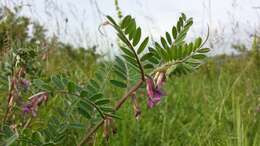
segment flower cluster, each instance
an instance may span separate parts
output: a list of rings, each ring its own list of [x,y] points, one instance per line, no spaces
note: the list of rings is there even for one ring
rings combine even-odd
[[[23,112],[26,113],[31,113],[33,117],[34,115],[34,118],[37,114],[38,107],[44,102],[46,103],[48,99],[48,93],[46,92],[40,92],[30,97],[28,103],[25,104],[23,108]]]
[[[147,77],[146,80],[146,87],[148,98],[147,104],[149,108],[151,108],[155,106],[161,99],[162,96],[164,96],[164,94],[162,90],[162,86],[165,80],[165,73],[163,72],[157,72],[153,80],[151,77]],[[156,80],[156,84],[154,83]]]

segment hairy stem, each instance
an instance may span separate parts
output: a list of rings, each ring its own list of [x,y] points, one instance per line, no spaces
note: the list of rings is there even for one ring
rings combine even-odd
[[[114,108],[114,111],[116,111],[120,109],[121,107],[125,102],[129,96],[130,96],[139,89],[144,81],[145,80],[139,80],[123,97],[118,101]],[[78,146],[82,146],[89,140],[90,136],[91,136],[103,125],[105,118],[104,118],[95,125],[97,126],[95,126],[89,130],[86,131],[88,131],[87,133],[78,145]]]

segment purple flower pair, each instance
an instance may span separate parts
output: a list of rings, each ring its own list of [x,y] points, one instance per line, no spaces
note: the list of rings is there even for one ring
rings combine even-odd
[[[165,73],[161,72],[159,73],[157,73],[154,80],[150,77],[147,77],[146,82],[146,87],[148,98],[147,104],[149,108],[151,108],[155,106],[161,99],[162,96],[164,96],[164,93],[163,93],[161,88],[165,80]],[[154,81],[155,80],[156,80],[156,84],[155,86]]]

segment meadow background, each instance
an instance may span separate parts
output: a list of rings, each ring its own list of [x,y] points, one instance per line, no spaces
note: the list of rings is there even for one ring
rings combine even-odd
[[[140,99],[142,112],[140,120],[135,120],[130,99],[118,112],[121,119],[117,119],[115,123],[118,131],[106,142],[102,137],[102,130],[98,131],[88,145],[143,146],[183,146],[260,146],[260,28],[257,20],[246,30],[237,26],[235,18],[229,23],[225,23],[231,30],[233,27],[235,33],[222,34],[209,23],[210,37],[207,45],[214,49],[200,69],[193,73],[174,77],[168,82],[165,88],[167,94],[157,107],[151,109],[147,109],[145,93]],[[81,23],[81,19],[70,27],[66,27],[66,23],[72,21],[63,13],[58,13],[54,9],[60,8],[55,1],[48,1],[44,4],[50,8],[45,13],[52,13],[48,19],[50,23],[54,23],[53,27],[46,25],[42,25],[41,21],[35,19],[33,7],[31,13],[25,12],[28,8],[27,3],[20,3],[3,1],[0,11],[0,78],[0,118],[4,117],[7,104],[8,85],[11,57],[9,50],[25,48],[24,56],[28,57],[26,64],[30,69],[28,77],[33,83],[33,92],[37,91],[38,82],[34,81],[39,79],[46,80],[56,75],[67,76],[71,81],[83,85],[91,79],[100,67],[102,62],[111,62],[115,54],[119,53],[115,37],[111,36],[112,31],[107,28],[100,31],[105,31],[105,37],[100,34],[98,27],[101,23],[94,21],[95,31],[90,30],[92,26],[86,27]],[[19,138],[11,136],[17,131],[1,123],[0,140],[0,145],[74,145],[75,141],[79,141],[84,134],[86,128],[91,126],[96,120],[88,120],[70,113],[70,103],[74,98],[61,95],[50,96],[47,106],[42,106],[37,117],[32,119],[33,123],[24,137],[18,137],[24,141],[14,142]],[[114,101],[120,97],[123,93],[115,87],[110,87],[105,94]],[[103,11],[95,1],[91,1],[89,7],[96,9],[95,16],[103,22]],[[203,24],[203,31],[194,29],[190,34],[192,40],[193,34],[206,34],[207,26]],[[15,120],[18,127],[25,120],[23,116],[16,116],[10,121]],[[112,0],[111,2],[114,7],[109,13],[117,16],[116,4]],[[71,127],[64,130],[62,136],[58,137],[62,128],[66,123]],[[23,99],[27,99],[31,93],[24,92]],[[47,130],[54,129],[51,134],[42,134]],[[19,105],[13,111],[20,113]],[[259,7],[256,5],[253,9],[258,12]],[[149,29],[142,25],[146,30],[149,35]],[[124,2],[119,0],[119,7]],[[73,26],[77,28],[70,31]],[[88,17],[87,21],[92,21]]]

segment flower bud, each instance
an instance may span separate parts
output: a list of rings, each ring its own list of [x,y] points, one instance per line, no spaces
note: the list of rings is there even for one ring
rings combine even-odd
[[[165,77],[166,79],[165,74],[164,72],[160,72],[158,76],[156,84],[158,89],[161,89],[162,86],[165,81]]]
[[[110,129],[111,119],[110,118],[106,118],[104,121],[103,128],[103,137],[104,137],[106,141],[108,141],[110,134]]]
[[[137,98],[135,95],[135,93],[132,97],[132,102],[134,111],[134,115],[137,121],[138,120],[140,119],[141,111]]]

